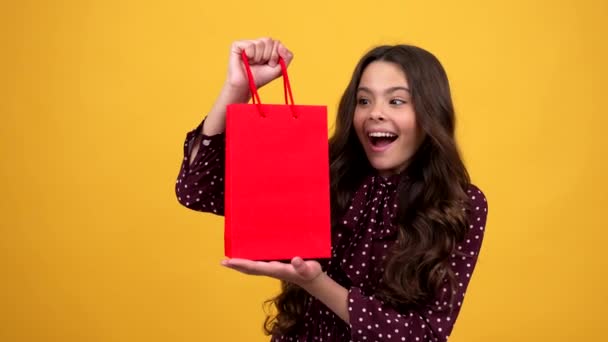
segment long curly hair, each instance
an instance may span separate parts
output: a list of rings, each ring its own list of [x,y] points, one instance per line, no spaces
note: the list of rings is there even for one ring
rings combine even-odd
[[[378,46],[363,56],[356,67],[339,105],[334,133],[330,140],[331,205],[332,225],[336,225],[348,206],[354,192],[365,178],[373,171],[353,127],[353,117],[356,105],[356,95],[363,71],[373,61],[391,62],[400,67],[407,77],[418,124],[424,135],[422,143],[410,160],[407,169],[401,173],[398,188],[398,205],[394,223],[399,227],[396,242],[385,261],[383,278],[375,295],[389,304],[402,308],[426,306],[434,298],[451,301],[455,285],[455,277],[448,263],[450,254],[455,253],[455,245],[463,240],[468,227],[465,210],[468,202],[466,192],[470,182],[468,173],[460,155],[455,138],[455,115],[447,76],[441,64],[433,54],[421,48],[409,45]],[[269,313],[264,325],[267,334],[287,334],[301,331],[306,301],[311,297],[302,288],[283,281],[281,294],[265,303],[276,310],[273,315]],[[439,291],[444,287],[450,287],[452,291]]]

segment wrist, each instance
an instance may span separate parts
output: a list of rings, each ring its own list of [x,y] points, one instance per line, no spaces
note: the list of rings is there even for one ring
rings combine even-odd
[[[319,290],[323,288],[324,284],[326,284],[329,278],[325,272],[321,272],[321,273],[311,280],[298,284],[299,286],[314,296]]]
[[[339,317],[347,323],[349,323],[348,300],[349,291],[344,287],[335,281],[324,272],[312,280],[300,286],[309,293],[309,294],[317,299],[334,312]]]
[[[247,103],[250,98],[250,92],[248,86],[242,87],[233,85],[227,82],[226,82],[222,88],[220,95],[220,100],[226,105],[237,103]]]

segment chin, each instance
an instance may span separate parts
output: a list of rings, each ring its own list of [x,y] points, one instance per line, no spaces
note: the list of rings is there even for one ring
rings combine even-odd
[[[378,174],[382,175],[383,176],[389,176],[397,173],[396,168],[397,167],[393,167],[385,165],[380,165],[372,163],[373,164],[371,164],[374,170],[378,172]]]
[[[388,176],[397,174],[404,170],[406,167],[405,163],[399,164],[382,162],[378,161],[374,162],[375,161],[370,161],[370,165],[381,175],[384,176]]]

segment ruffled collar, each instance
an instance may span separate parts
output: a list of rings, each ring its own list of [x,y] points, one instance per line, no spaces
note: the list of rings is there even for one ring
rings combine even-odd
[[[343,225],[356,234],[361,235],[366,235],[371,234],[373,239],[383,239],[396,236],[397,231],[397,227],[394,223],[397,206],[397,189],[402,176],[397,174],[386,177],[381,176],[377,173],[373,173],[366,177],[358,188],[354,193],[350,204],[346,212],[343,217]]]

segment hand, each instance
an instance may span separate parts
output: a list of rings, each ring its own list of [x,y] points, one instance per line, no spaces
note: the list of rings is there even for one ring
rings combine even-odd
[[[222,89],[211,110],[208,114],[203,129],[203,134],[208,135],[213,135],[221,133],[225,131],[225,125],[226,107],[231,104],[238,103],[247,103],[250,98],[250,93],[248,79],[242,60],[241,53],[243,50],[247,55],[256,85],[259,88],[280,76],[281,74],[281,68],[278,61],[280,55],[288,66],[294,56],[284,45],[277,40],[273,40],[269,38],[263,38],[250,41],[237,41],[232,44],[229,59],[228,73],[226,81]],[[192,159],[198,151],[197,143],[192,153]]]
[[[311,260],[306,261],[299,257],[294,257],[289,264],[275,261],[269,262],[265,262],[242,259],[228,259],[222,261],[222,265],[248,275],[259,275],[272,277],[281,280],[293,283],[301,287],[305,287],[311,283],[323,273],[321,266],[317,261]]]
[[[336,282],[323,272],[320,264],[316,261],[304,261],[301,257],[296,257],[292,259],[290,264],[273,261],[274,262],[264,262],[239,259],[228,259],[222,261],[222,265],[245,274],[268,276],[295,284],[306,290],[309,294],[322,302],[348,324],[349,323],[348,298],[348,290]]]
[[[237,92],[248,91],[248,78],[242,60],[241,54],[243,50],[249,58],[249,62],[256,85],[258,89],[281,75],[281,68],[279,64],[279,56],[283,58],[288,66],[293,58],[293,55],[280,41],[269,38],[260,38],[262,39],[238,41],[234,42],[231,47],[226,85]]]

